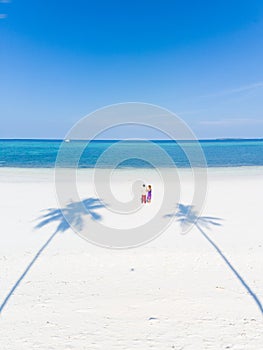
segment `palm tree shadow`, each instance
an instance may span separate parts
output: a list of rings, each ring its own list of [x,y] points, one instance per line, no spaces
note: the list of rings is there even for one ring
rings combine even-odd
[[[57,228],[55,232],[64,232],[72,226],[81,231],[83,227],[84,223],[84,219],[89,215],[94,220],[101,220],[102,216],[96,212],[96,210],[105,207],[98,198],[89,198],[79,202],[71,202],[67,204],[64,208],[60,209],[50,208],[44,211],[47,212],[38,218],[41,220],[34,228],[39,229],[52,222],[57,222],[58,224]]]
[[[58,233],[64,232],[72,226],[78,230],[82,230],[84,223],[85,217],[90,216],[94,220],[101,220],[102,216],[95,211],[102,208],[106,206],[97,198],[88,198],[84,200],[77,202],[70,202],[63,209],[51,208],[45,210],[46,213],[40,216],[37,220],[41,220],[35,227],[35,229],[39,229],[53,222],[57,222],[57,227],[55,231],[38,251],[10,290],[7,295],[3,301],[0,305],[0,314],[1,314],[7,303],[29,271],[37,260],[41,254],[47,247]]]
[[[198,216],[196,212],[194,210],[194,206],[190,205],[184,205],[179,203],[177,204],[178,210],[175,214],[168,214],[164,216],[167,217],[176,217],[177,220],[181,225],[183,227],[191,225],[197,225],[197,224],[201,227],[209,229],[213,226],[222,226],[221,221],[222,223],[222,219],[220,218],[208,216]]]
[[[208,229],[212,226],[221,226],[221,221],[222,219],[214,217],[204,216],[198,216],[197,212],[194,211],[194,207],[190,205],[184,205],[180,203],[176,206],[178,206],[178,211],[174,214],[169,214],[165,217],[170,217],[174,216],[177,220],[182,226],[191,225],[191,224],[195,226],[203,236],[213,247],[221,257],[240,282],[244,287],[255,302],[259,309],[263,316],[263,307],[259,299],[243,278],[234,267],[232,264],[212,239],[204,232],[204,228]]]

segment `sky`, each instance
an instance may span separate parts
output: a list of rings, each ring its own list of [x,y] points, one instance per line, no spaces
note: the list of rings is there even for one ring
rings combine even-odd
[[[116,103],[131,102],[143,102],[158,105],[175,113],[188,124],[199,139],[236,137],[245,138],[263,138],[263,0],[257,0],[180,0],[126,0],[76,0],[72,1],[50,0],[0,0],[0,138],[63,138],[69,129],[81,118],[99,108]]]

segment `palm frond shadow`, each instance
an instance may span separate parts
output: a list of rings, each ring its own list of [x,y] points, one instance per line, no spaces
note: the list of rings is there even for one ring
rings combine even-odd
[[[56,232],[64,232],[72,226],[79,230],[82,230],[84,222],[84,218],[88,215],[94,220],[101,220],[102,216],[95,211],[104,207],[100,200],[96,198],[89,198],[79,202],[71,202],[61,209],[54,208],[50,208],[44,211],[47,212],[38,218],[38,220],[41,220],[34,228],[39,229],[52,222],[57,222],[58,224]]]
[[[205,233],[204,228],[209,229],[213,226],[221,226],[222,219],[214,217],[206,216],[198,216],[197,212],[195,211],[193,206],[189,205],[185,205],[180,203],[177,205],[178,211],[174,214],[167,214],[166,217],[170,217],[174,216],[181,225],[184,226],[192,224],[196,227],[206,240],[210,243],[220,256],[237,278],[249,294],[253,299],[260,311],[263,316],[263,307],[261,302],[255,293],[250,287],[244,279],[235,268],[229,260],[220,249],[212,239]]]
[[[220,218],[209,216],[202,216],[202,217],[197,215],[194,209],[194,206],[190,205],[184,205],[179,203],[178,205],[177,203],[178,211],[174,214],[168,214],[164,216],[167,217],[176,217],[177,221],[180,223],[182,227],[191,225],[192,224],[196,225],[197,224],[204,228],[211,229],[211,226],[221,226],[223,220]]]
[[[83,229],[84,220],[88,215],[94,220],[101,220],[102,216],[96,210],[106,207],[102,203],[99,198],[89,198],[78,202],[71,202],[67,204],[64,208],[60,209],[55,208],[51,208],[44,210],[45,214],[41,215],[37,220],[41,221],[35,226],[35,229],[39,229],[53,222],[57,222],[57,227],[50,237],[38,251],[22,273],[8,293],[4,300],[0,305],[0,314],[1,314],[7,303],[29,271],[32,267],[39,257],[51,242],[58,233],[64,232],[72,226],[79,230]]]

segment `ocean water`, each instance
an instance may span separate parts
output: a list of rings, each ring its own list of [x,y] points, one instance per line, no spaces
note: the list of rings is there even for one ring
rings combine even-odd
[[[63,140],[0,140],[0,167],[33,168],[55,168],[57,155]],[[200,142],[208,167],[230,167],[253,166],[263,166],[263,139],[251,140],[236,139],[234,140],[204,140]],[[118,164],[118,168],[151,168],[152,166],[148,160],[147,154],[153,152],[150,145],[142,141],[131,141],[123,143],[115,143],[118,141],[91,141],[82,154],[78,164],[78,168],[93,168],[96,166],[108,168],[116,167],[116,157],[107,156],[99,165],[95,165],[102,154],[114,145],[115,149],[120,157],[125,156],[126,160]],[[186,154],[176,142],[172,141],[154,141],[154,144],[158,146],[168,154],[177,166],[181,168],[189,168],[190,164]],[[59,167],[71,167],[74,156],[83,146],[83,141],[71,141],[65,145],[67,151],[62,159],[59,163]],[[159,154],[151,153],[155,161],[155,166],[162,167],[170,167],[166,159]],[[184,148],[194,154],[195,148],[195,143],[188,141],[183,141]],[[133,154],[140,154],[142,159],[134,158]],[[203,165],[196,160],[195,166]]]

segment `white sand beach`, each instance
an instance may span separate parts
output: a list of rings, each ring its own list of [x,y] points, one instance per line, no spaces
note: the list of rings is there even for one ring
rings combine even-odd
[[[33,229],[45,209],[57,207],[52,169],[20,169],[0,168],[1,219],[0,242],[0,304],[2,308],[0,319],[0,350],[20,350],[37,349],[46,350],[89,349],[192,350],[212,349],[259,350],[263,348],[263,315],[259,305],[263,302],[263,232],[262,227],[263,167],[243,168],[221,168],[208,170],[208,192],[202,216],[222,219],[220,226],[209,225],[202,227],[203,231],[221,251],[221,255],[198,228],[194,227],[188,234],[182,236],[180,225],[176,220],[161,236],[148,244],[134,249],[116,250],[106,249],[93,245],[81,238],[70,229],[58,233],[38,256],[31,267],[14,290],[9,294],[13,287],[39,250],[56,230],[58,223],[54,221],[38,229]],[[153,213],[158,205],[159,182],[154,183],[151,171],[147,170],[143,175],[153,186],[153,201],[146,209]],[[135,172],[124,171],[112,190],[119,194],[124,193]],[[86,198],[93,197],[88,170],[83,170],[87,175]],[[186,170],[181,170],[187,188],[188,174]],[[229,261],[240,276],[240,280],[226,262]],[[180,202],[188,205],[186,192]],[[251,289],[249,293],[242,281]]]

